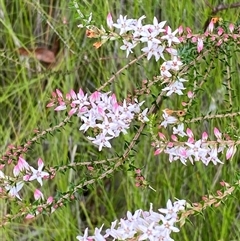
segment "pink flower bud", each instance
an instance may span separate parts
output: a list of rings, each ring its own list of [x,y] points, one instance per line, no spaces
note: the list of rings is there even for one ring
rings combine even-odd
[[[46,107],[49,108],[54,106],[55,105],[54,102],[49,102],[51,103],[48,103]]]
[[[178,139],[176,135],[171,135],[171,139],[176,142],[178,141]]]
[[[167,145],[167,147],[171,147],[170,148],[174,146],[174,143],[173,142],[169,142]]]
[[[212,33],[214,28],[214,22],[215,21],[211,20],[209,25],[207,29],[208,32]]]
[[[77,96],[74,90],[70,90],[70,95],[72,99],[77,99]]]
[[[154,152],[154,156],[157,155],[158,155],[162,152],[162,148],[161,150],[160,148],[158,149]]]
[[[228,149],[226,153],[226,159],[229,160],[234,154],[236,150],[237,149],[233,146],[232,146],[229,148]]]
[[[220,190],[217,190],[218,197],[219,195],[220,197],[224,195],[223,194]]]
[[[87,166],[87,168],[89,171],[93,171],[94,169],[95,168],[91,166]]]
[[[48,204],[52,204],[53,202],[53,197],[51,195],[49,198],[48,196],[47,203]]]
[[[166,140],[166,138],[164,134],[159,132],[158,134],[160,139],[162,140]]]
[[[193,138],[194,136],[192,131],[190,130],[192,129],[187,128],[186,132],[189,138]]]
[[[61,105],[57,107],[53,110],[57,111],[61,111],[66,109],[66,106],[65,105]]]
[[[220,46],[223,42],[223,40],[221,39],[217,42],[216,46]]]
[[[71,116],[76,113],[77,109],[78,108],[72,108],[68,113],[69,116]]]
[[[178,31],[178,32],[180,36],[183,32],[183,26],[181,26],[183,25],[179,26]]]
[[[114,28],[113,27],[113,22],[112,18],[111,13],[108,13],[107,18],[107,25],[109,28],[110,29]]]
[[[202,135],[202,139],[203,141],[207,141],[208,137],[208,136],[207,132],[203,132]]]
[[[194,95],[195,94],[191,91],[188,91],[187,95],[189,99],[192,99]]]
[[[203,49],[203,39],[202,38],[198,38],[197,50],[199,54]]]
[[[223,28],[219,27],[218,30],[218,34],[219,36],[223,34],[224,30]]]
[[[216,138],[221,140],[222,138],[222,134],[215,126],[214,130],[214,134]]]
[[[27,219],[33,219],[35,216],[32,214],[26,214],[28,215],[24,218]]]
[[[229,29],[232,34],[234,30],[234,24],[230,23],[229,25]]]
[[[36,189],[34,193],[34,196],[35,200],[44,199],[43,194],[39,189]]]
[[[186,30],[188,34],[191,34],[192,32],[192,30],[188,27],[186,27]]]
[[[57,96],[63,98],[62,92],[60,90],[56,89],[56,92]]]
[[[197,37],[193,36],[192,38],[192,42],[195,43],[197,42]]]

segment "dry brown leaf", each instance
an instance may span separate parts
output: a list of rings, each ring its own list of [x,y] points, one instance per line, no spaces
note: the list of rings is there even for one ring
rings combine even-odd
[[[55,63],[56,61],[55,55],[54,52],[46,48],[42,47],[37,48],[33,49],[26,49],[22,47],[18,49],[20,55],[30,57],[36,58],[36,59],[45,63]]]

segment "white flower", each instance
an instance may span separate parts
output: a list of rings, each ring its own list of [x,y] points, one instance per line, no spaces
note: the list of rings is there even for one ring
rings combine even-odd
[[[171,66],[168,62],[170,61],[167,61],[163,63],[160,68],[161,76],[165,77],[169,77],[168,78],[172,76],[172,74],[168,71],[171,70]]]
[[[178,32],[178,29],[177,29],[173,32],[172,33],[172,29],[168,26],[166,33],[167,33],[166,35],[161,37],[161,39],[169,41],[168,42],[168,43],[169,48],[172,44],[172,42],[176,43],[180,43],[180,40],[175,36]]]
[[[162,89],[162,91],[167,91],[166,96],[169,96],[173,94],[174,93],[178,94],[179,95],[183,95],[183,94],[182,90],[186,89],[183,84],[183,83],[179,81],[174,81],[176,82],[173,82],[168,86]]]
[[[152,56],[155,56],[155,60],[157,61],[161,58],[160,57],[165,60],[163,53],[163,52],[165,48],[165,47],[155,43],[154,43],[150,46],[148,46],[141,49],[141,51],[148,54],[147,57],[148,61]]]
[[[44,165],[43,161],[39,158],[38,163],[38,168],[37,170],[35,169],[31,166],[30,167],[31,172],[32,170],[32,175],[30,176],[29,181],[31,181],[37,179],[37,180],[42,187],[43,184],[42,179],[48,177],[49,175],[49,173],[42,171],[42,170],[44,166]]]
[[[8,194],[12,197],[16,197],[21,200],[23,200],[20,197],[18,193],[22,188],[24,186],[24,182],[22,181],[18,182],[16,184],[12,185],[7,184],[5,187],[8,192]]]
[[[195,161],[204,160],[206,159],[206,156],[208,152],[208,149],[206,148],[202,148],[202,140],[199,140],[197,141],[193,144],[192,144],[188,142],[185,143],[189,148],[187,152],[188,152],[188,155],[191,162],[193,162],[192,158],[190,157],[193,156],[195,157]]]
[[[165,219],[172,219],[172,218],[176,220],[177,220],[177,216],[178,208],[173,206],[171,200],[168,200],[167,203],[167,208],[165,209],[161,208],[157,210],[159,210],[159,212],[166,214]]]
[[[88,236],[88,228],[86,228],[84,232],[84,235],[82,236],[78,235],[76,238],[80,241],[89,241]]]
[[[184,65],[183,64],[179,59],[179,57],[175,56],[172,57],[174,58],[170,61],[168,61],[170,65],[172,70],[177,71],[181,70],[180,69],[180,66]]]
[[[184,136],[188,136],[187,135],[184,131],[184,124],[182,123],[178,125],[176,129],[176,127],[173,127],[173,134],[178,135],[182,137]]]
[[[147,27],[146,30],[141,32],[142,37],[140,39],[141,42],[147,42],[147,45],[150,49],[155,42],[155,44],[159,44],[162,42],[157,38],[156,38],[158,34],[158,32],[156,31],[149,31]]]
[[[123,45],[119,48],[122,50],[126,50],[127,53],[126,56],[127,57],[130,55],[128,54],[133,52],[132,49],[138,44],[136,43],[132,43],[125,40],[123,40],[124,45]]]
[[[117,21],[117,23],[115,23],[111,26],[115,26],[113,27],[120,29],[120,33],[118,34],[123,35],[121,34],[125,33],[130,30],[133,30],[136,22],[136,20],[132,19],[127,19],[127,16],[124,16],[124,18],[121,14],[119,18]]]
[[[138,120],[139,120],[143,123],[150,121],[149,120],[146,115],[148,111],[148,108],[146,108],[143,112],[138,115]]]
[[[164,111],[163,115],[162,115],[164,119],[165,120],[161,123],[161,127],[162,126],[166,128],[168,124],[175,124],[178,120],[176,117],[172,116],[170,116]]]
[[[88,137],[87,138],[92,141],[92,143],[99,146],[99,151],[101,151],[103,147],[106,147],[111,148],[111,145],[109,141],[111,139],[113,139],[113,136],[106,136],[102,133],[100,133],[100,134],[95,137],[96,138]]]

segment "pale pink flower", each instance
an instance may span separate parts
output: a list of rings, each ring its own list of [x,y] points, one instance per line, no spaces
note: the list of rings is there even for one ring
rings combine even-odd
[[[142,52],[147,53],[147,57],[148,61],[152,56],[155,56],[155,60],[157,61],[161,58],[160,57],[165,60],[165,58],[163,54],[163,52],[165,48],[164,46],[154,43],[150,46],[148,46],[141,49]]]
[[[180,69],[180,65],[181,66],[184,64],[179,60],[181,59],[177,56],[173,56],[172,60],[167,62],[170,64],[168,65],[170,65],[172,70],[177,71],[181,70]]]
[[[111,139],[113,139],[113,136],[105,136],[104,134],[100,133],[100,134],[95,137],[96,138],[88,137],[87,138],[92,141],[92,143],[98,146],[99,146],[99,151],[101,151],[103,147],[106,147],[111,148],[111,145],[109,141]]]
[[[174,232],[178,232],[181,231],[177,228],[172,225],[174,225],[176,220],[174,218],[169,220],[168,220],[163,216],[161,216],[161,221],[164,223],[159,227],[163,232],[166,231],[168,233],[172,232],[170,231]]]
[[[161,42],[157,37],[159,33],[157,32],[159,31],[150,31],[146,30],[148,31],[143,31],[141,34],[142,38],[141,36],[140,41],[144,43],[145,42],[147,42],[147,45],[150,49],[154,43],[159,45],[160,43],[161,45]]]
[[[183,94],[182,90],[186,89],[182,83],[183,82],[178,81],[174,81],[176,82],[173,82],[166,87],[161,90],[163,91],[167,91],[166,96],[170,96],[174,93],[178,94],[179,95],[183,95]]]

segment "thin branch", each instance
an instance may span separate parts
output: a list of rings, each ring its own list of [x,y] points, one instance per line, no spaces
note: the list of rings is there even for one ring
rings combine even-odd
[[[222,11],[228,9],[236,8],[240,7],[240,2],[236,3],[235,3],[224,5],[225,4],[220,4],[212,9],[212,13],[213,15],[220,11]]]
[[[118,74],[119,75],[121,72],[122,74],[122,71],[126,69],[133,64],[146,55],[146,53],[145,53],[141,55],[130,62],[122,68],[116,72],[113,76],[100,87],[99,86],[98,91],[100,91],[105,88],[108,84],[112,83]]]

